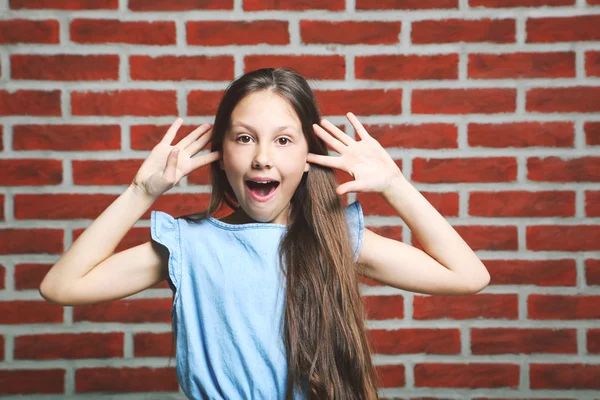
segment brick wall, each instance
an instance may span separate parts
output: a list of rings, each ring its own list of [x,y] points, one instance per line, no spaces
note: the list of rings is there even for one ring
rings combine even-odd
[[[388,150],[405,175],[450,222],[484,262],[493,277],[489,286],[477,295],[460,297],[424,296],[362,281],[369,315],[369,330],[382,383],[381,398],[489,399],[546,398],[585,399],[600,398],[600,45],[600,2],[596,0],[281,0],[144,1],[140,0],[8,0],[0,4],[0,394],[4,398],[114,398],[180,398],[174,368],[167,363],[171,348],[170,293],[166,282],[127,299],[99,305],[63,308],[44,301],[36,289],[48,269],[92,221],[124,190],[150,150],[178,115],[185,119],[178,139],[203,122],[211,122],[223,88],[241,73],[267,66],[290,66],[312,81],[323,116],[354,134],[344,114],[351,110]],[[157,201],[153,208],[178,215],[201,211],[208,201],[207,168],[196,171]],[[361,200],[371,230],[420,246],[402,221],[378,195],[351,194],[347,201]],[[120,251],[149,240],[149,211],[116,248]]]

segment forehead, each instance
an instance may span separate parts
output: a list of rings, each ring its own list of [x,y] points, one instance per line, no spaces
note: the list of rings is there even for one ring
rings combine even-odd
[[[244,124],[258,129],[259,128],[269,130],[285,126],[289,126],[297,130],[301,130],[301,123],[297,115],[292,107],[287,100],[276,94],[271,92],[262,91],[248,95],[239,102],[234,109],[231,116],[231,122],[233,126]]]

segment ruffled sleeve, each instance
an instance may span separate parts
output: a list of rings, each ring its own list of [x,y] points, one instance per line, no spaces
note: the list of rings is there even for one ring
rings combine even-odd
[[[169,284],[178,297],[181,277],[181,254],[179,221],[167,213],[159,211],[151,211],[151,238],[168,249],[169,253],[168,266]]]
[[[364,231],[364,218],[360,202],[358,200],[345,207],[344,211],[349,230],[349,232],[353,249],[354,259],[356,261],[358,260],[358,256],[362,247],[362,242]]]

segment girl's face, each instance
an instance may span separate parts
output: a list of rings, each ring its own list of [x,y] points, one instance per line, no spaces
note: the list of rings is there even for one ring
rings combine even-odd
[[[300,121],[293,109],[285,99],[271,92],[263,91],[249,94],[237,104],[231,115],[231,130],[226,133],[223,142],[221,166],[224,170],[240,206],[250,220],[269,223],[286,224],[290,201],[301,180],[304,172],[308,171],[309,165],[306,161],[308,145],[303,133]]]

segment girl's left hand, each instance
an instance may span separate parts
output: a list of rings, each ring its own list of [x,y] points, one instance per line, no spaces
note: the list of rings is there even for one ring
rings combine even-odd
[[[330,131],[326,131],[317,124],[313,124],[316,134],[333,150],[341,154],[340,158],[336,157],[308,153],[306,161],[327,167],[339,169],[348,173],[356,179],[339,185],[336,190],[337,195],[342,195],[348,192],[376,192],[383,193],[390,188],[393,181],[398,178],[403,178],[402,172],[386,151],[375,139],[370,136],[354,114],[346,113],[347,117],[362,140],[356,141],[347,135],[330,122],[324,119],[320,120],[322,125]]]

